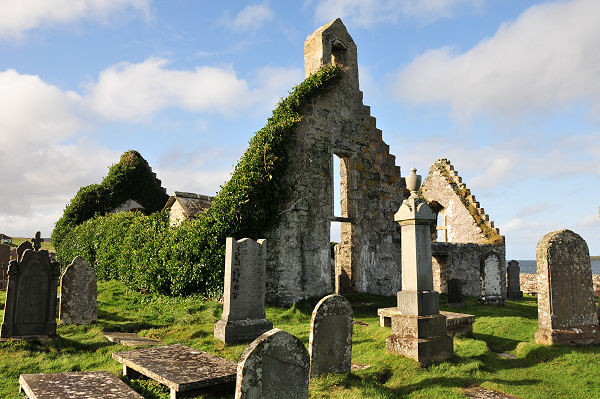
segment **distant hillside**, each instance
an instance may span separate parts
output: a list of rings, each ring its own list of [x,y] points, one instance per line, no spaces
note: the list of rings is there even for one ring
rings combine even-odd
[[[600,256],[590,256],[590,259],[593,261],[600,261]]]

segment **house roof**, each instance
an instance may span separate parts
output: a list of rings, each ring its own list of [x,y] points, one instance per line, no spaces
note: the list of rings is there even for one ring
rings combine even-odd
[[[10,237],[4,234],[0,233],[0,239],[12,239],[12,237]]]
[[[214,197],[193,193],[175,191],[173,196],[171,196],[165,205],[164,210],[171,208],[176,201],[180,204],[187,218],[195,218],[208,209]]]

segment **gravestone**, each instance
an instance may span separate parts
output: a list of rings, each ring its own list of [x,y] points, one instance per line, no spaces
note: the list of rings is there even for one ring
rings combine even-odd
[[[430,228],[436,220],[436,216],[426,202],[416,194],[420,184],[421,177],[415,174],[416,169],[411,169],[411,174],[405,178],[407,188],[411,191],[410,197],[403,202],[393,219],[401,225],[402,244],[402,290],[397,293],[398,314],[391,315],[392,334],[386,338],[386,350],[391,353],[399,354],[416,360],[422,367],[437,361],[443,361],[453,355],[453,339],[447,336],[446,325],[446,317],[439,313],[439,293],[433,289],[433,279]]]
[[[112,373],[105,371],[94,371],[92,372],[73,372],[33,374],[21,374],[19,378],[20,388],[30,399],[62,399],[66,398],[97,399],[143,399],[143,397],[137,393]]]
[[[351,366],[352,349],[353,313],[351,305],[344,297],[335,294],[327,296],[320,300],[313,310],[311,321],[309,343],[310,365],[310,376],[314,377],[326,373],[345,373],[350,372]]]
[[[226,243],[223,314],[221,318],[214,326],[214,337],[228,344],[253,340],[273,327],[272,323],[265,318],[265,273],[266,251],[266,240],[262,239],[257,241],[247,238],[236,241],[228,236]]]
[[[0,337],[6,338],[36,339],[46,337],[54,337],[56,333],[56,305],[58,278],[60,274],[60,265],[49,257],[48,251],[44,250],[39,251],[30,249],[26,249],[19,257],[19,261],[10,260],[8,274],[8,283],[3,323],[0,330]]]
[[[238,364],[235,395],[235,399],[299,399],[308,398],[309,374],[310,361],[308,352],[301,341],[292,335],[280,329],[272,329],[256,339],[247,347]]]
[[[66,324],[88,324],[95,323],[97,319],[97,279],[93,269],[83,258],[77,256],[67,268],[61,278],[60,284],[61,288],[59,317],[60,321]]]
[[[583,344],[595,344],[600,343],[600,334],[595,306],[590,258],[587,244],[578,234],[566,229],[546,234],[539,242],[536,249],[537,276],[538,292],[538,312],[539,328],[535,334],[535,342],[548,345],[572,343]]]
[[[447,284],[448,302],[448,306],[455,308],[460,308],[464,307],[464,303],[462,297],[462,283],[460,279],[450,279]]]
[[[219,357],[206,352],[179,344],[172,344],[128,351],[112,353],[112,358],[123,365],[123,375],[133,379],[137,379],[143,376],[154,380],[168,387],[170,391],[170,399],[176,399],[206,393],[206,391],[225,390],[232,392],[235,381],[237,367],[236,363]]]
[[[501,277],[505,272],[501,262],[500,256],[495,252],[491,251],[484,255],[481,259],[480,264],[481,286],[481,296],[477,299],[481,302],[485,304],[501,305],[505,304],[505,299],[503,294],[503,290]]]
[[[508,264],[507,271],[508,279],[508,285],[507,294],[508,298],[513,299],[519,299],[523,297],[523,293],[520,289],[520,269],[519,262],[515,260],[511,260]]]
[[[28,241],[24,241],[18,246],[16,252],[17,252],[17,256],[16,261],[19,262],[20,262],[23,255],[26,250],[29,249],[33,250],[34,249],[32,244]]]

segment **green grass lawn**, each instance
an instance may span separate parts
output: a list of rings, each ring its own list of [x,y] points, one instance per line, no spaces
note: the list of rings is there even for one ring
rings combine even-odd
[[[570,346],[548,347],[535,344],[532,339],[537,326],[537,307],[535,298],[527,297],[518,301],[509,301],[505,307],[480,306],[472,299],[467,299],[467,305],[461,312],[475,314],[474,337],[454,338],[454,359],[422,369],[412,360],[385,352],[385,337],[391,333],[390,328],[379,328],[377,308],[395,306],[395,297],[356,294],[348,296],[354,308],[355,318],[369,326],[354,325],[353,348],[353,363],[368,364],[370,368],[345,375],[328,375],[310,380],[310,398],[462,398],[462,388],[474,385],[495,389],[524,398],[600,398],[600,347]],[[165,343],[182,343],[235,361],[239,359],[246,345],[227,346],[213,338],[213,325],[220,317],[222,305],[199,297],[174,298],[145,295],[130,290],[118,282],[99,283],[99,319],[97,324],[86,326],[58,326],[60,338],[48,343],[31,343],[15,341],[0,342],[0,398],[18,398],[18,376],[23,373],[105,370],[121,376],[121,365],[111,358],[111,353],[131,349],[105,340],[101,333],[102,329],[132,332],[158,339]],[[306,301],[288,308],[267,307],[266,314],[275,326],[294,334],[308,346],[310,316],[315,302]],[[146,398],[169,398],[167,389],[147,380],[125,380]],[[515,354],[516,359],[498,358],[497,353]],[[4,292],[0,304],[4,308]],[[440,300],[445,305],[445,296]]]

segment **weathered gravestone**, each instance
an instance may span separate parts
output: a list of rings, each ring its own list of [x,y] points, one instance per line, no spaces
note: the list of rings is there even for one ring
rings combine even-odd
[[[17,256],[16,261],[19,262],[20,262],[23,255],[26,250],[29,249],[33,250],[34,249],[32,244],[28,241],[24,241],[16,248]]]
[[[503,294],[503,290],[501,277],[505,272],[499,256],[496,252],[490,251],[481,258],[480,266],[481,280],[481,295],[478,300],[485,304],[497,304],[501,305],[505,304],[505,299]]]
[[[249,345],[238,362],[235,399],[300,399],[308,397],[309,375],[310,362],[308,353],[302,342],[291,334],[279,329],[272,329],[259,337]]]
[[[352,351],[353,313],[351,305],[344,297],[335,294],[327,296],[320,300],[313,310],[311,321],[309,344],[310,362],[310,376],[314,377],[326,373],[345,373],[350,372]]]
[[[224,285],[224,300],[222,317],[214,326],[214,337],[228,344],[253,340],[273,327],[272,323],[265,318],[265,277],[266,243],[264,239],[256,241],[246,238],[236,241],[229,236],[226,240],[225,272]]]
[[[462,283],[460,279],[449,279],[447,285],[448,303],[447,303],[449,307],[460,308],[464,307],[464,303],[462,297]]]
[[[88,324],[95,323],[97,319],[97,279],[93,269],[83,258],[77,256],[67,268],[61,278],[61,289],[59,319],[66,324]]]
[[[600,336],[597,316],[595,308],[591,266],[588,247],[585,241],[578,234],[566,229],[546,234],[539,242],[536,249],[537,276],[538,292],[538,312],[539,328],[534,335],[537,343],[553,345],[569,343],[586,344],[595,344],[600,343]]]
[[[9,265],[9,276],[3,322],[0,331],[0,337],[5,338],[11,337],[16,338],[32,339],[46,337],[52,337],[56,335],[56,299],[58,280],[60,273],[60,265],[49,257],[48,251],[44,250],[39,251],[27,249],[19,257],[19,261],[12,260]]]
[[[391,315],[392,334],[386,338],[386,350],[391,353],[403,355],[415,360],[424,367],[436,361],[443,361],[453,355],[453,339],[446,334],[446,317],[439,313],[439,293],[433,289],[433,280],[430,227],[436,220],[436,216],[426,202],[416,194],[420,185],[421,177],[415,174],[416,169],[411,169],[411,174],[405,178],[407,187],[411,192],[410,197],[403,202],[393,219],[401,225],[402,243],[402,290],[397,293],[398,314]]]
[[[125,399],[143,399],[143,397],[137,393],[112,373],[105,371],[94,371],[92,372],[73,372],[38,374],[21,374],[19,378],[20,388],[30,399]]]
[[[511,260],[508,264],[507,271],[508,279],[508,285],[507,294],[508,298],[513,299],[519,299],[523,297],[523,293],[520,289],[520,269],[519,262],[515,260]]]

